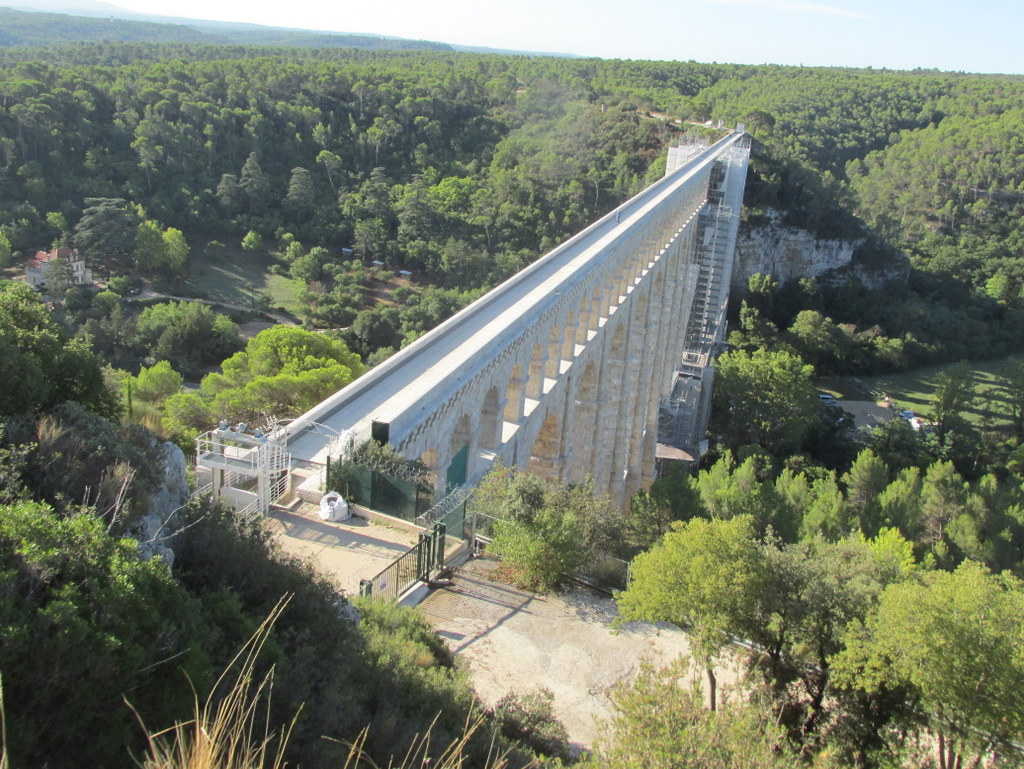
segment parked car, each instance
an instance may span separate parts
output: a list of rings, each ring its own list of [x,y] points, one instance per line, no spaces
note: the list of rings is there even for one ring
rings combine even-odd
[[[914,411],[908,409],[904,409],[898,413],[899,417],[905,420],[912,420],[915,416]]]
[[[818,397],[822,404],[826,406],[832,406],[837,405],[837,401],[835,397],[830,394],[824,393],[820,393]]]

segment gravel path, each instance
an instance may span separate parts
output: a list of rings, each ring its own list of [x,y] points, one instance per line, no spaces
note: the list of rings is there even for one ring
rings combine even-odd
[[[434,626],[460,660],[468,666],[476,692],[489,708],[509,690],[527,691],[543,685],[553,692],[556,713],[567,729],[575,747],[591,747],[601,731],[597,719],[607,719],[613,714],[605,692],[617,682],[634,678],[644,659],[661,668],[690,651],[686,634],[672,626],[628,622],[613,630],[611,626],[617,614],[614,600],[582,589],[556,595],[538,596],[496,581],[489,576],[498,564],[486,558],[472,560],[456,573],[452,587],[434,590],[420,605],[420,611]],[[737,672],[722,665],[718,677],[720,687],[735,682]]]

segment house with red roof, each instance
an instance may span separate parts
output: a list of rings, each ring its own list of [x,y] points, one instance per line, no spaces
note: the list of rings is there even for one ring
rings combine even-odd
[[[84,259],[78,254],[77,250],[69,247],[59,247],[48,252],[38,251],[33,258],[29,259],[25,266],[25,273],[28,284],[40,290],[46,287],[48,276],[51,272],[51,266],[56,260],[61,260],[68,265],[68,275],[71,285],[88,285],[92,283],[91,272],[85,265]]]

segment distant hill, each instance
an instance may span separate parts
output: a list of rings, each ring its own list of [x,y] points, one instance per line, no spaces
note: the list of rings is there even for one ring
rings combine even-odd
[[[0,48],[19,46],[33,46],[88,42],[193,43],[275,46],[452,51],[452,47],[443,43],[368,35],[333,33],[245,24],[177,19],[162,21],[145,20],[161,17],[144,17],[101,3],[93,3],[75,12],[83,15],[69,15],[65,12],[42,12],[0,7]],[[141,18],[137,20],[114,17],[115,10],[118,16],[132,15]]]

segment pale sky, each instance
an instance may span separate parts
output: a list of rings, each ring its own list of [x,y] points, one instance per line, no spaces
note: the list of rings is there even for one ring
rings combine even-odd
[[[331,31],[366,33],[514,50],[567,53],[605,58],[659,59],[758,64],[767,63],[910,69],[919,67],[958,71],[1024,74],[1024,0],[694,0],[340,0],[288,0],[284,3],[224,0],[112,0],[121,7],[149,13]]]

